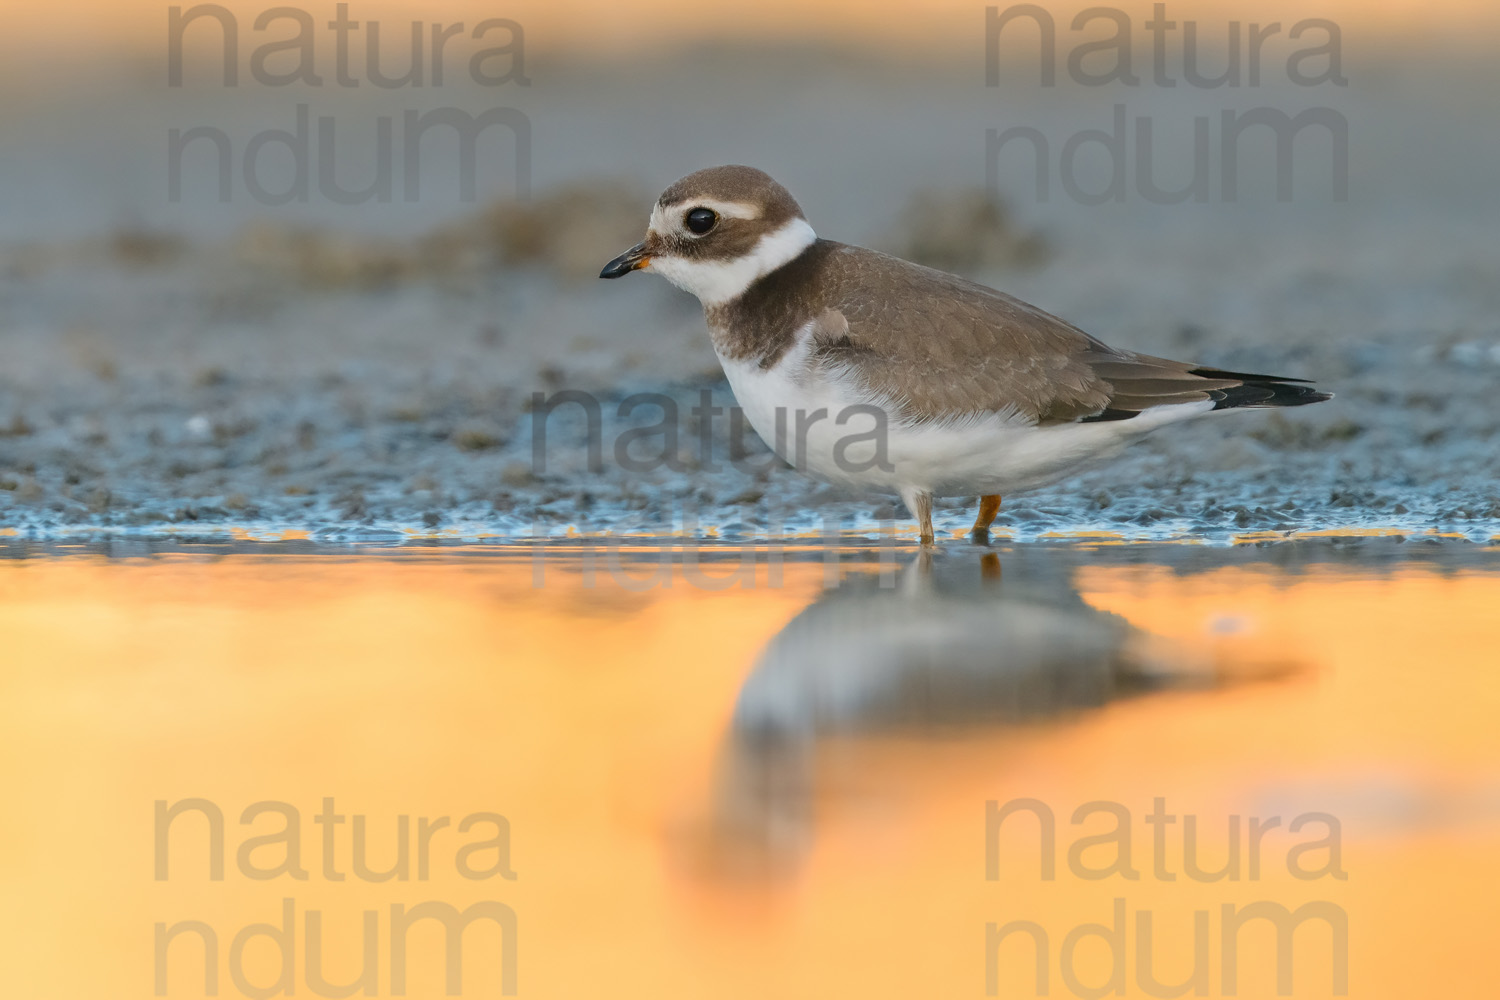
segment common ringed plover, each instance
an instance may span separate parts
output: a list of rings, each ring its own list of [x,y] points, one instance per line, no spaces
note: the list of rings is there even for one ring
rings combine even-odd
[[[1305,405],[1332,398],[1299,379],[1234,372],[1116,349],[1037,307],[977,283],[874,251],[819,238],[788,191],[761,170],[740,165],[698,170],[669,187],[656,202],[645,239],[608,263],[599,276],[612,279],[646,268],[699,298],[724,373],[753,428],[782,458],[832,484],[899,494],[919,522],[922,544],[933,543],[933,496],[980,496],[974,537],[984,540],[1004,495],[1049,484],[1090,459],[1111,454],[1149,430],[1217,410]]]

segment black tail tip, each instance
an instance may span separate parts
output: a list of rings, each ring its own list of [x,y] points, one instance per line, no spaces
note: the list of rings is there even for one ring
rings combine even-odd
[[[1197,368],[1189,373],[1206,378],[1239,380],[1242,384],[1228,388],[1212,390],[1209,394],[1215,401],[1214,410],[1244,407],[1286,407],[1306,405],[1334,399],[1334,393],[1314,389],[1308,380],[1248,373],[1232,372],[1211,368]]]

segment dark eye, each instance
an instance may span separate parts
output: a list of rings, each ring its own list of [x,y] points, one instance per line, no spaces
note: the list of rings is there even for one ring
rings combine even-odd
[[[705,234],[713,228],[719,218],[713,210],[701,207],[690,210],[685,217],[685,225],[693,233],[699,235]]]

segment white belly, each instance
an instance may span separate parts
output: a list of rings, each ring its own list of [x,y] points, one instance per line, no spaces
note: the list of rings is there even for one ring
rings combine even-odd
[[[854,488],[900,493],[915,488],[943,496],[1015,493],[1051,483],[1091,459],[1107,457],[1146,431],[1212,410],[1212,401],[1155,408],[1128,420],[1037,426],[1017,417],[995,413],[948,423],[913,423],[899,420],[889,409],[861,395],[852,379],[829,377],[823,369],[806,364],[806,342],[800,342],[771,369],[719,357],[737,400],[751,426],[779,456],[800,470],[825,481]]]

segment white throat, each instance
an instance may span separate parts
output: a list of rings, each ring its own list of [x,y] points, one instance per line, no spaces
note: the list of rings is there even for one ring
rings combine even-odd
[[[762,236],[750,253],[728,261],[699,261],[673,256],[656,256],[651,259],[648,270],[660,274],[676,286],[695,295],[705,307],[721,304],[739,297],[758,278],[792,261],[817,239],[815,232],[804,219],[795,218],[773,231]]]

